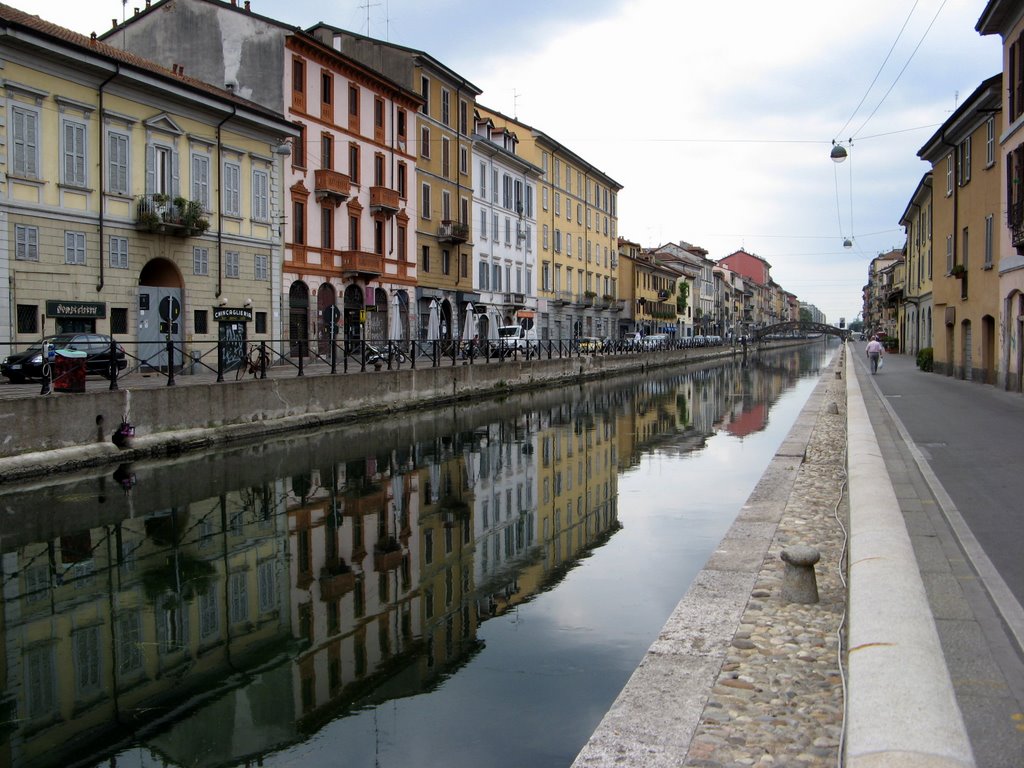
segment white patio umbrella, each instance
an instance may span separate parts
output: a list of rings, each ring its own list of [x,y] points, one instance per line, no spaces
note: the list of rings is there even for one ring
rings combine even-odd
[[[470,303],[466,303],[466,313],[464,325],[462,333],[462,341],[467,342],[472,341],[476,334],[475,319],[473,311],[473,305]]]
[[[398,294],[395,294],[391,301],[388,336],[389,340],[396,341],[402,340],[404,336],[402,327],[400,303]]]
[[[427,332],[427,340],[432,341],[436,341],[440,339],[440,327],[439,308],[436,300],[431,300],[429,307],[429,316]]]

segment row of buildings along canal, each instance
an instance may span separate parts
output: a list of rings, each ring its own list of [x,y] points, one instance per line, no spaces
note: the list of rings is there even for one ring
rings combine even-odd
[[[481,624],[554,587],[582,557],[620,530],[617,479],[643,454],[664,443],[683,453],[700,450],[716,432],[742,437],[764,430],[769,407],[802,371],[819,363],[826,345],[817,342],[796,353],[671,373],[639,382],[595,383],[387,420],[166,463],[123,465],[114,472],[4,489],[0,504],[6,511],[2,543],[4,732],[0,765],[68,765],[72,755],[93,765],[127,747],[157,749],[172,766],[217,758],[228,764],[295,746],[368,699],[380,701],[429,691],[479,652]],[[232,723],[231,747],[205,733],[203,723]],[[587,721],[574,738],[584,740],[596,723]],[[235,711],[236,688],[250,705]],[[570,760],[582,740],[566,747]],[[203,738],[179,738],[193,730]]]

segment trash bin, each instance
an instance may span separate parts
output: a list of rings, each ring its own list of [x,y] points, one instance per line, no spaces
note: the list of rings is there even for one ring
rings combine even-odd
[[[58,349],[54,356],[52,390],[64,392],[85,392],[86,372],[86,352],[77,350],[65,349]]]

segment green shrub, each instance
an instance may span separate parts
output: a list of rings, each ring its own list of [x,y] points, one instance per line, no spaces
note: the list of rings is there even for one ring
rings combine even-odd
[[[926,372],[932,372],[934,363],[933,352],[933,348],[927,347],[919,350],[916,358],[916,362],[919,369]]]

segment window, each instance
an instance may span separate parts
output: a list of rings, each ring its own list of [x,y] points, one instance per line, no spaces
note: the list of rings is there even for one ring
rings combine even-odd
[[[333,87],[333,78],[330,72],[323,71],[321,74],[321,100],[323,105],[329,105],[333,103],[333,97],[332,93]]]
[[[122,269],[128,269],[128,240],[126,237],[110,236],[108,245],[109,253],[109,265],[111,268]]]
[[[995,162],[995,132],[994,117],[989,117],[986,123],[986,166],[992,166]]]
[[[378,218],[373,220],[374,240],[374,253],[381,255],[384,253],[384,222]]]
[[[505,219],[505,246],[511,245],[511,222],[510,218],[506,216]]]
[[[209,274],[209,258],[208,249],[204,247],[193,246],[193,271],[194,275],[205,276]]]
[[[252,179],[252,219],[259,221],[269,221],[269,175],[267,171],[263,170],[254,170]]]
[[[483,239],[487,239],[487,211],[481,208],[480,213],[480,227],[479,236]]]
[[[548,292],[551,288],[550,279],[550,262],[543,262],[542,267],[542,278],[541,289]]]
[[[548,188],[543,186],[542,191],[542,210],[547,211],[549,207],[548,202]]]
[[[293,201],[293,239],[296,244],[305,244],[305,204],[300,201]]]
[[[321,160],[320,167],[323,169],[333,169],[333,146],[334,140],[332,134],[326,133],[321,135]]]
[[[460,174],[468,174],[469,155],[467,147],[464,146],[460,147],[459,170]]]
[[[65,231],[65,263],[71,265],[85,265],[86,261],[86,246],[85,233],[81,232],[75,232]]]
[[[404,200],[407,196],[407,165],[403,162],[399,162],[397,165],[397,189],[399,196]]]
[[[958,144],[956,161],[957,165],[957,182],[959,186],[964,186],[970,181],[971,175],[971,138],[969,135],[965,140]]]
[[[459,107],[459,134],[468,135],[468,105],[466,101],[460,100]]]
[[[451,193],[447,190],[442,190],[442,213],[441,217],[443,221],[448,221],[452,220],[451,211]]]
[[[385,115],[385,105],[383,99],[375,95],[374,100],[374,123],[375,133],[382,133],[384,129]]]
[[[269,266],[269,256],[266,254],[255,254],[254,259],[254,279],[258,281],[270,281]]]
[[[524,229],[525,239],[525,247],[527,252],[532,252],[532,231],[531,225],[527,224]]]
[[[450,253],[448,249],[443,249],[441,254],[442,258],[441,266],[443,275],[450,275]]]
[[[561,216],[561,195],[557,191],[554,195],[554,212],[556,216]]]
[[[953,235],[947,235],[946,242],[946,274],[951,274],[953,266]]]
[[[544,224],[542,230],[542,246],[545,251],[549,248],[549,226],[546,224]]]
[[[399,225],[396,229],[398,260],[402,262],[406,261],[407,255],[407,227]]]
[[[128,333],[128,309],[125,307],[111,307],[110,330],[111,334],[115,334],[119,335]]]
[[[209,176],[210,160],[209,156],[202,154],[192,154],[192,200],[201,204],[203,211],[210,210],[209,187],[210,181]]]
[[[989,214],[985,219],[984,267],[989,268],[993,265],[993,215]]]
[[[360,149],[358,144],[353,142],[349,144],[349,173],[350,181],[354,184],[360,183]]]
[[[15,225],[15,240],[16,244],[15,253],[16,260],[39,261],[38,244],[38,228],[33,226]]]
[[[239,164],[234,162],[225,162],[223,168],[223,207],[225,216],[241,216],[240,201],[240,180],[241,168]]]
[[[430,144],[431,140],[429,127],[428,126],[421,127],[420,147],[420,155],[425,158],[430,158]]]
[[[293,123],[294,127],[298,129],[299,135],[293,140],[292,147],[292,155],[291,162],[294,167],[304,168],[306,165],[306,151],[305,136],[306,126],[302,123]]]
[[[425,76],[421,76],[420,90],[420,94],[423,100],[422,111],[424,115],[429,115],[430,80]]]
[[[204,334],[208,333],[208,314],[207,310],[195,310],[194,313],[193,322],[194,332],[197,334]]]
[[[129,195],[129,140],[127,135],[109,132],[107,142],[107,192],[116,195]]]
[[[561,230],[556,228],[554,231],[554,250],[557,254],[561,252],[562,244]]]
[[[377,153],[374,156],[374,186],[384,186],[385,182],[385,158],[383,154]]]
[[[482,161],[479,164],[479,176],[480,186],[479,195],[483,200],[487,200],[487,176],[486,163]]]
[[[279,604],[277,584],[274,568],[274,561],[268,560],[257,565],[258,599],[260,613],[266,613],[274,610]]]
[[[423,183],[421,191],[420,201],[421,205],[421,218],[430,219],[431,209],[431,203],[430,199],[431,189],[429,184]]]
[[[953,189],[953,154],[951,153],[947,155],[946,162],[946,196],[951,196]]]
[[[229,619],[232,624],[248,620],[247,572],[236,572],[229,575]]]
[[[333,229],[334,209],[333,205],[321,206],[321,247],[325,249],[331,249],[334,247],[333,236]]]
[[[479,283],[478,288],[481,290],[489,290],[489,276],[487,260],[481,259],[478,265],[477,274]]]
[[[497,291],[502,291],[502,274],[500,265],[494,264],[492,267],[492,290]]]
[[[292,84],[293,91],[297,93],[304,93],[305,83],[305,72],[304,61],[297,59],[293,59],[292,66],[293,83]]]
[[[254,318],[255,332],[258,334],[267,334],[267,320],[268,316],[267,312],[255,312]]]
[[[13,174],[20,176],[34,178],[39,176],[39,134],[38,113],[27,108],[16,106],[12,110],[13,132]]]
[[[533,218],[533,189],[532,185],[526,185],[526,191],[525,214],[527,218]]]
[[[360,247],[360,238],[359,217],[356,215],[349,215],[348,219],[349,225],[349,250],[358,250]]]
[[[349,84],[348,93],[348,111],[350,118],[358,118],[359,114],[359,87],[354,84]]]
[[[86,128],[84,124],[70,120],[64,120],[62,128],[62,145],[63,169],[62,180],[64,184],[82,187],[87,185],[86,160]]]
[[[76,681],[76,691],[79,696],[91,696],[101,690],[101,646],[99,632],[101,628],[97,625],[77,630],[72,634],[74,666]]]
[[[424,272],[430,272],[430,251],[429,246],[422,246],[421,255],[421,267]]]
[[[444,125],[449,126],[450,124],[450,93],[447,89],[441,88],[441,120]]]
[[[227,251],[225,254],[225,278],[229,278],[238,279],[240,275],[240,253],[232,251]]]
[[[199,636],[202,641],[215,636],[219,629],[219,603],[216,589],[208,589],[207,591],[199,595],[198,601],[199,625]]]
[[[450,178],[450,140],[446,137],[442,137],[442,155],[441,159],[442,169],[442,176],[445,178]]]

